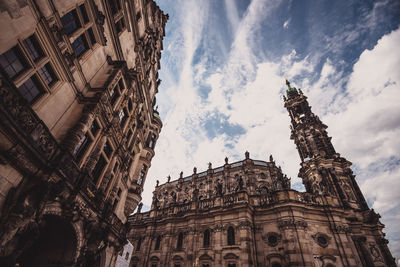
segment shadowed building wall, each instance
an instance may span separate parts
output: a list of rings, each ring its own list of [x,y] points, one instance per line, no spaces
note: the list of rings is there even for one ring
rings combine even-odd
[[[154,148],[162,126],[156,107],[156,95],[160,82],[158,75],[165,25],[168,18],[152,0],[14,0],[1,2],[0,9],[0,196],[0,266],[11,266],[19,262],[23,266],[113,266],[118,253],[126,241],[126,219],[140,201],[144,183],[154,155]]]

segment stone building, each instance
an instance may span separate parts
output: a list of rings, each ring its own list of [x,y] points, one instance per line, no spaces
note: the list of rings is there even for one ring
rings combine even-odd
[[[132,213],[141,199],[142,188],[154,154],[154,147],[162,126],[161,120],[155,107],[157,90],[160,83],[158,75],[165,25],[168,18],[152,0],[10,0],[0,2],[0,227],[0,266],[74,266],[112,266],[126,241],[127,225],[127,216]]]
[[[223,166],[213,169],[210,162],[208,170],[198,173],[195,167],[192,175],[185,177],[181,174],[179,179],[156,186],[153,195],[153,203],[150,211],[132,215],[129,220],[131,228],[128,236],[134,247],[131,266],[135,267],[142,266],[159,267],[163,266],[178,267],[198,266],[202,267],[221,266],[227,267],[264,266],[317,266],[322,267],[357,266],[396,266],[382,231],[384,226],[379,220],[380,216],[368,207],[350,168],[351,163],[336,152],[327,133],[327,128],[311,110],[305,95],[287,82],[288,88],[284,101],[291,119],[291,136],[297,147],[301,160],[299,175],[302,179],[307,192],[299,192],[290,188],[290,180],[275,163],[272,155],[267,161],[251,159],[247,151],[243,161],[229,163],[227,157]]]

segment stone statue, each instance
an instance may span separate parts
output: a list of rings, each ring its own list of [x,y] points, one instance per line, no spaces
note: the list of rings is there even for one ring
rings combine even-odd
[[[247,150],[245,153],[245,158],[248,159],[249,159],[249,152]]]
[[[271,162],[275,161],[273,159],[272,153],[269,157],[269,161]]]
[[[167,180],[168,184],[169,183],[171,179],[170,175],[168,175]]]
[[[237,191],[239,191],[243,190],[243,181],[242,176],[239,176],[238,181]]]
[[[158,200],[156,196],[153,196],[153,200],[152,204],[154,208],[154,209],[158,209]]]
[[[219,180],[216,187],[216,193],[218,196],[222,196],[222,192],[223,194],[222,190],[223,190],[222,184]]]
[[[159,185],[159,180],[156,180],[156,187],[160,186]]]
[[[193,169],[193,174],[196,174],[197,172],[197,168],[195,166]]]
[[[210,161],[208,164],[208,169],[212,169],[212,163]]]
[[[225,157],[225,164],[228,164],[228,157]]]
[[[143,207],[143,203],[141,201],[138,205],[137,213],[139,213],[140,215],[141,211],[142,207]]]
[[[180,174],[180,178],[183,178],[183,171],[181,171]]]

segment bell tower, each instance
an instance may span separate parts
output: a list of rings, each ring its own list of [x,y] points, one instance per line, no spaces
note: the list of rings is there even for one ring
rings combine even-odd
[[[312,111],[306,97],[301,90],[291,86],[287,79],[286,84],[288,88],[284,97],[284,106],[288,110],[291,121],[291,138],[295,142],[301,161],[301,167],[299,173],[307,192],[311,193],[335,196],[339,198],[344,207],[360,208],[364,210],[369,208],[355,180],[355,178],[350,167],[352,163],[348,161],[337,153],[333,146],[326,130],[328,128]]]

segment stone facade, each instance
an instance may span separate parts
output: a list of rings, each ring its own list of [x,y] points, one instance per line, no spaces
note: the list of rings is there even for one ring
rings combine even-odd
[[[357,266],[396,266],[382,231],[384,225],[380,223],[378,214],[369,209],[350,168],[351,163],[336,153],[326,132],[327,127],[312,112],[305,95],[287,82],[288,88],[285,104],[291,119],[291,137],[297,146],[301,160],[300,174],[307,192],[299,192],[290,188],[290,180],[275,163],[272,156],[266,161],[251,159],[247,151],[243,161],[230,163],[226,157],[224,166],[212,169],[211,162],[208,170],[200,173],[195,168],[192,175],[185,177],[181,174],[179,179],[156,186],[153,195],[153,203],[150,211],[141,213],[140,210],[129,218],[130,226],[129,239],[135,247],[131,263],[133,267],[144,266],[159,267],[164,266],[179,267],[198,266],[202,267],[221,266],[227,267],[264,266],[317,266],[322,267]]]
[[[2,2],[0,8],[0,257],[1,266],[68,266],[113,266],[119,253],[126,241],[127,219],[141,200],[143,185],[154,154],[154,146],[163,125],[156,109],[156,95],[160,81],[158,75],[165,25],[168,18],[152,0],[11,0]]]

